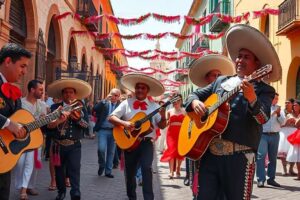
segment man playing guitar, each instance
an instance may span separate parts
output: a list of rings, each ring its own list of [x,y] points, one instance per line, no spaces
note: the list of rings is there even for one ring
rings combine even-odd
[[[162,108],[159,114],[154,115],[151,120],[151,126],[141,138],[140,136],[140,144],[134,149],[129,151],[127,150],[124,151],[125,161],[125,170],[127,194],[129,200],[137,200],[136,191],[136,181],[135,177],[139,163],[141,167],[143,180],[143,196],[145,200],[153,200],[154,198],[152,183],[152,165],[154,149],[153,148],[153,139],[155,136],[155,129],[160,128],[162,129],[166,127],[165,109]],[[117,126],[122,126],[129,131],[133,131],[135,128],[133,123],[129,121],[134,115],[140,112],[143,112],[149,114],[160,106],[154,102],[149,100],[147,96],[161,96],[164,92],[164,87],[159,81],[149,76],[141,74],[129,74],[122,77],[121,82],[126,88],[135,93],[135,97],[125,100],[114,110],[109,119],[111,123]],[[124,134],[122,131],[120,134]]]
[[[272,45],[264,35],[255,29],[249,26],[240,24],[229,28],[225,36],[226,45],[231,59],[235,61],[237,76],[221,76],[212,84],[197,90],[190,94],[185,104],[187,112],[194,112],[201,117],[206,115],[207,109],[203,103],[210,95],[215,94],[222,97],[229,93],[239,86],[242,89],[235,95],[230,98],[227,105],[231,111],[229,114],[227,123],[224,131],[219,137],[215,137],[202,157],[199,170],[199,186],[197,199],[213,200],[217,198],[218,190],[222,188],[226,198],[231,200],[250,199],[251,195],[255,165],[254,161],[260,138],[263,124],[267,122],[270,114],[270,108],[272,100],[275,94],[275,89],[262,81],[256,81],[251,83],[244,79],[258,69],[267,64],[272,64],[273,70],[271,74],[265,80],[270,82],[279,80],[281,75],[281,66],[277,55]]]
[[[16,44],[12,43],[8,43],[1,48],[0,53],[0,89],[1,87],[0,96],[0,128],[3,129],[7,128],[11,132],[13,133],[16,138],[24,138],[26,135],[26,130],[19,124],[9,120],[8,118],[14,113],[21,108],[21,100],[20,102],[21,93],[19,89],[11,84],[19,81],[27,72],[27,70],[31,56],[31,53],[22,47]],[[8,200],[10,193],[10,183],[11,175],[10,171],[0,175],[0,200]],[[0,160],[0,162],[5,162],[4,160]],[[0,151],[4,150],[2,148]]]

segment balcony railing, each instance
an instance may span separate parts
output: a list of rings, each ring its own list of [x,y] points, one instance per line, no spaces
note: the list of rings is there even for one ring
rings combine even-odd
[[[210,31],[213,32],[221,32],[225,27],[229,26],[229,24],[220,20],[217,16],[215,16],[212,19],[211,23],[210,21]],[[220,13],[224,15],[229,15],[230,13],[230,1],[226,0],[222,0],[224,1],[219,1],[215,8],[212,12],[213,13]]]
[[[196,42],[193,44],[191,52],[194,53],[209,49],[209,42],[208,38],[198,38]]]
[[[179,73],[175,75],[175,79],[176,81],[180,81],[184,80],[184,77],[185,79],[188,75],[183,73]]]
[[[300,5],[299,0],[285,0],[284,2],[279,5],[279,9],[280,13],[278,19],[278,30],[277,34],[280,35],[284,35],[298,27],[299,29],[300,27],[300,15],[299,17],[300,11]]]
[[[96,78],[92,77],[89,71],[81,71],[74,69],[62,70],[60,69],[62,68],[58,67],[56,69],[56,80],[66,78],[77,78],[87,82],[90,81],[91,78],[95,79]]]
[[[97,47],[104,48],[111,48],[111,41],[107,38],[103,39],[96,39],[95,44]]]
[[[86,18],[87,17],[95,16],[99,14],[98,13],[94,5],[92,0],[77,0],[77,11],[76,9],[77,14],[78,14]],[[87,27],[89,31],[96,32],[98,31],[98,23],[88,23],[90,24],[86,24],[86,28]]]

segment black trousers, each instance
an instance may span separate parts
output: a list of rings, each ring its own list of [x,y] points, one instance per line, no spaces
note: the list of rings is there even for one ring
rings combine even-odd
[[[252,191],[253,180],[255,171],[255,163],[254,161],[255,157],[254,153],[236,153],[232,155],[218,156],[211,154],[208,150],[202,158],[201,158],[199,170],[198,194],[197,199],[200,200],[209,200],[226,199],[233,200],[250,199]]]
[[[60,151],[60,155],[61,165],[59,166],[55,166],[55,174],[56,182],[58,190],[58,193],[66,193],[66,184],[65,186],[66,171],[67,171],[71,186],[70,195],[72,199],[77,198],[81,196],[80,189],[80,173],[81,163],[80,165],[81,159],[81,144],[82,143],[78,142],[73,145],[67,146],[65,146],[59,145]]]
[[[9,200],[10,190],[11,175],[10,170],[9,172],[2,174],[0,174],[0,200]]]
[[[154,196],[152,184],[152,166],[154,149],[153,148],[153,144],[151,140],[144,140],[146,141],[142,141],[138,148],[134,150],[129,152],[127,151],[124,152],[125,160],[125,173],[126,183],[127,195],[129,199],[130,200],[135,200],[137,199],[136,194],[136,176],[138,164],[140,164],[142,173],[143,185],[143,194],[144,200],[153,200]]]

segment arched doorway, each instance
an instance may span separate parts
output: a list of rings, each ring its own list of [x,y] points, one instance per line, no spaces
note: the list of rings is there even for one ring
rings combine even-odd
[[[40,28],[39,32],[37,44],[36,58],[35,75],[35,79],[42,81],[46,80],[46,46],[43,37],[43,32]]]
[[[296,80],[296,98],[299,99],[300,99],[300,65],[298,65],[298,70]]]
[[[54,63],[56,56],[56,51],[57,47],[56,46],[56,42],[55,42],[57,38],[55,33],[54,22],[53,24],[53,19],[52,17],[50,24],[48,34],[47,48],[47,52],[46,71],[47,76],[46,81],[46,86],[50,84],[55,79],[54,75],[55,69]]]
[[[87,72],[88,70],[88,66],[86,62],[86,54],[84,54],[82,55],[81,68],[82,73],[83,72]]]
[[[72,71],[77,70],[78,67],[77,62],[77,57],[76,50],[75,41],[73,37],[72,37],[70,41],[69,47],[68,60],[68,71]]]

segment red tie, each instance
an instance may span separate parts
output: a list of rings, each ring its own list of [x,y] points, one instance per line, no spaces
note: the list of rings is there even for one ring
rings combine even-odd
[[[142,110],[147,110],[147,103],[143,101],[140,101],[136,100],[133,104],[133,108],[135,109],[139,109],[140,108]]]
[[[21,97],[21,91],[18,87],[11,84],[7,82],[5,83],[3,83],[1,87],[1,90],[5,97],[6,97],[13,100],[14,101]]]

